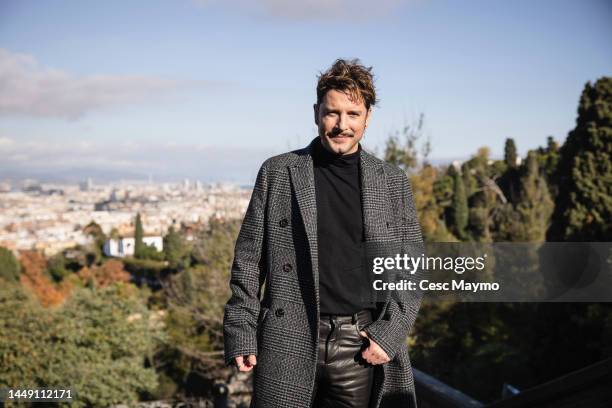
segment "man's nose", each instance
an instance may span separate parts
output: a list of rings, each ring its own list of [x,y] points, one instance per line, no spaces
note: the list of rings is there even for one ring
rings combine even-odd
[[[347,115],[343,113],[338,116],[338,120],[336,126],[338,129],[340,134],[341,133],[345,131],[348,130],[348,124]]]

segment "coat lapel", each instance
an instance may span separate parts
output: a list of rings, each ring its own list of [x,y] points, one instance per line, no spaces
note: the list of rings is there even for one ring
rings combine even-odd
[[[386,181],[384,169],[382,163],[369,154],[362,149],[360,154],[361,162],[361,184],[362,204],[364,233],[366,242],[373,241],[384,241],[388,235],[387,233],[386,214],[387,206]]]
[[[293,189],[303,222],[308,242],[313,274],[314,289],[316,298],[316,304],[319,305],[319,285],[318,262],[317,227],[317,218],[315,188],[314,172],[313,163],[311,155],[312,142],[298,157],[297,162],[289,168],[290,176]]]

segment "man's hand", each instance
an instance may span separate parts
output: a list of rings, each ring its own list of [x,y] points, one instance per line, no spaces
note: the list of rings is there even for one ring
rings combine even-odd
[[[365,331],[360,331],[359,333],[361,336],[369,339],[369,345],[362,353],[362,357],[369,363],[373,365],[377,365],[386,363],[390,361],[390,359],[386,353],[377,343],[370,339]]]
[[[251,371],[256,364],[257,364],[256,357],[255,355],[250,355],[246,356],[239,356],[235,358],[235,362],[237,367],[240,371],[246,372]],[[246,359],[243,357],[247,357]]]

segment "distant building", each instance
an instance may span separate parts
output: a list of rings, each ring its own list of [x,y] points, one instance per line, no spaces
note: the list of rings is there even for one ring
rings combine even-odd
[[[8,182],[3,182],[1,183],[0,184],[0,192],[10,192],[11,190],[11,184]]]
[[[22,183],[22,190],[25,192],[40,192],[42,189],[39,182],[37,180],[31,179],[24,179]]]
[[[125,238],[114,239],[110,239],[105,242],[103,250],[106,256],[119,257],[132,256],[134,255],[135,241],[135,237],[123,237]],[[146,236],[142,238],[144,244],[154,247],[160,253],[163,249],[163,238],[160,236]]]
[[[80,183],[79,182],[80,191],[85,192],[91,191],[93,188],[93,182],[91,178],[86,178],[88,179],[84,181]]]

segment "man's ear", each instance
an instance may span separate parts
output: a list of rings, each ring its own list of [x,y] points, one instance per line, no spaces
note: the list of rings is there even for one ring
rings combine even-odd
[[[369,124],[370,119],[372,114],[372,108],[370,107],[367,112],[366,115],[365,126],[366,128]]]
[[[319,111],[319,105],[315,103],[313,106],[314,112],[314,117],[315,123],[318,127],[319,123],[318,115]]]

